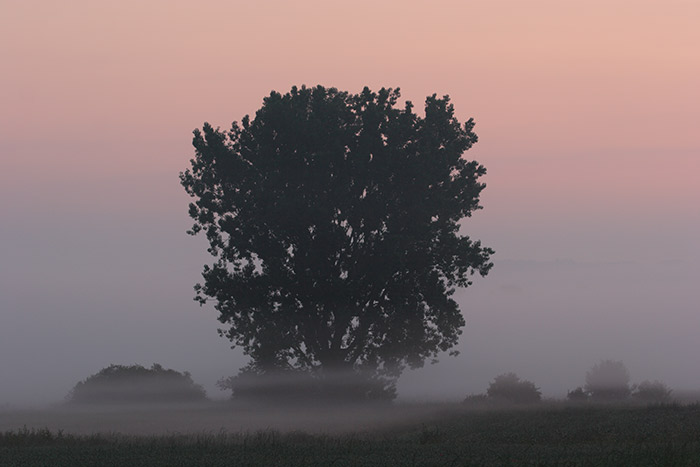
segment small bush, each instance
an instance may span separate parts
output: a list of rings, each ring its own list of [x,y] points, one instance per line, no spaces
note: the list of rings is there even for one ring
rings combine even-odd
[[[658,403],[666,402],[670,401],[670,397],[672,390],[667,387],[663,382],[657,380],[651,381],[646,380],[639,384],[632,393],[632,397],[645,402]]]
[[[589,395],[582,387],[578,387],[573,390],[567,393],[567,400],[574,402],[581,402],[588,401]]]
[[[67,397],[69,402],[82,403],[148,403],[171,402],[192,402],[206,400],[206,393],[200,385],[194,383],[189,372],[181,373],[171,369],[166,369],[157,363],[150,368],[146,368],[140,365],[125,366],[121,365],[111,365],[75,385]]]
[[[534,383],[526,380],[522,380],[514,373],[506,373],[496,377],[487,390],[488,398],[519,404],[535,403],[541,401],[541,394],[540,389],[536,387]]]

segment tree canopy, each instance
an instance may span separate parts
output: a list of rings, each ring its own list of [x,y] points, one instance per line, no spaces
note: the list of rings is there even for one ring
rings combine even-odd
[[[398,108],[399,89],[364,90],[357,95],[319,86],[295,88],[285,95],[272,91],[252,120],[248,115],[225,132],[208,124],[194,131],[195,156],[189,168],[180,174],[181,183],[194,200],[188,212],[194,221],[190,234],[205,233],[215,262],[203,269],[204,282],[195,286],[200,303],[213,299],[221,322],[229,327],[220,331],[251,358],[250,369],[261,372],[289,369],[322,373],[331,370],[350,370],[395,378],[407,366],[415,368],[456,344],[465,322],[452,296],[456,287],[468,287],[475,272],[485,276],[493,265],[489,261],[493,251],[459,232],[462,220],[480,208],[479,196],[485,185],[478,180],[487,172],[483,166],[462,156],[477,140],[472,119],[461,125],[447,96],[426,98],[424,118],[416,114],[410,101]]]

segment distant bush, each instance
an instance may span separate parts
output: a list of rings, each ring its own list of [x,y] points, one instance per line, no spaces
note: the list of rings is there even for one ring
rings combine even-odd
[[[573,390],[567,393],[567,400],[574,402],[579,402],[588,401],[589,395],[582,387],[578,387]]]
[[[541,394],[540,389],[536,387],[534,383],[526,380],[522,380],[514,373],[507,373],[498,376],[490,384],[487,390],[487,394],[489,398],[519,404],[534,403],[541,401]]]
[[[663,382],[657,380],[651,381],[646,380],[635,387],[632,393],[632,397],[645,402],[654,402],[658,403],[670,401],[670,397],[672,390],[667,387]]]
[[[622,361],[606,360],[601,360],[599,363],[594,365],[586,374],[586,384],[584,388],[591,396],[592,399],[601,401],[608,400],[620,400],[625,399],[631,394],[631,389],[629,384],[630,378],[629,372]]]
[[[171,369],[166,369],[156,363],[150,368],[146,368],[140,365],[125,366],[121,365],[111,365],[75,385],[67,397],[69,402],[82,403],[142,403],[165,402],[192,402],[206,400],[206,393],[200,385],[194,383],[189,372],[181,373]]]

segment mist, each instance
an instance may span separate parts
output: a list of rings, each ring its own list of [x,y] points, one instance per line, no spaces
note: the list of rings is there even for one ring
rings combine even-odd
[[[496,259],[492,273],[455,294],[467,322],[458,347],[459,357],[441,356],[438,363],[404,373],[398,384],[398,401],[457,401],[472,393],[483,393],[495,375],[512,371],[538,385],[546,397],[564,397],[567,391],[583,384],[586,370],[603,358],[622,360],[629,369],[633,383],[657,378],[675,389],[700,389],[700,379],[691,357],[698,351],[696,333],[700,322],[695,286],[700,278],[697,261],[673,261],[652,263],[636,262],[527,261]],[[2,276],[3,325],[0,329],[0,374],[4,375],[0,389],[0,405],[36,405],[60,402],[76,383],[110,364],[159,364],[181,371],[190,371],[195,382],[204,386],[211,399],[225,399],[231,395],[216,388],[215,381],[235,374],[248,361],[239,350],[231,350],[228,342],[217,335],[216,311],[210,306],[200,307],[192,300],[192,284],[198,280],[198,268],[208,258],[194,254],[197,240],[180,233],[186,221],[164,225],[151,249],[137,252],[142,270],[100,268],[102,255],[81,260],[100,271],[100,275],[69,268],[59,275],[37,273],[32,281],[16,272]],[[123,258],[134,254],[127,243]]]

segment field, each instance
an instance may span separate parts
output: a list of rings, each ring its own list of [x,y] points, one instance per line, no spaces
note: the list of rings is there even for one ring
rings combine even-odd
[[[398,405],[389,407],[312,410],[300,407],[294,409],[238,407],[220,404],[183,408],[166,407],[143,409],[102,408],[87,410],[6,411],[0,414],[0,465],[17,466],[178,466],[195,465],[218,466],[246,465],[285,466],[348,466],[421,465],[442,466],[483,465],[656,466],[700,466],[700,405],[617,406],[569,405],[562,403],[544,403],[536,407],[483,409],[452,405]]]

